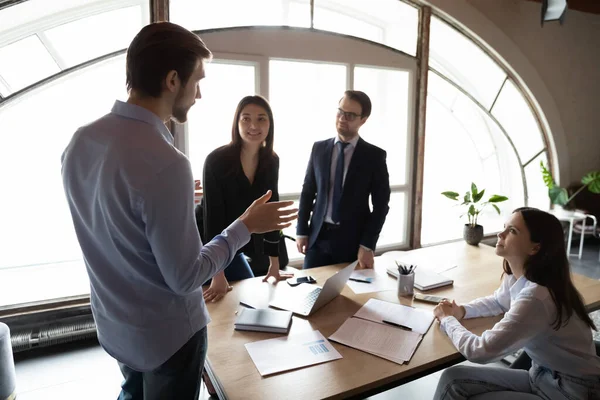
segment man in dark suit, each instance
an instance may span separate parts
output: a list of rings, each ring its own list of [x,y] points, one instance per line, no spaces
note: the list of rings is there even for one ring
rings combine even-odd
[[[300,199],[297,230],[297,248],[305,257],[303,269],[338,263],[359,261],[361,268],[373,268],[376,244],[389,209],[390,190],[385,151],[363,140],[359,135],[359,130],[371,114],[371,101],[364,92],[348,90],[339,102],[336,120],[337,137],[314,143],[309,161]],[[369,196],[372,200],[372,212],[369,206]]]

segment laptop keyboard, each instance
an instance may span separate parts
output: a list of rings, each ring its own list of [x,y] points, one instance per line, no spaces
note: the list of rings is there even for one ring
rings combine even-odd
[[[316,288],[316,289],[309,293],[304,297],[303,302],[299,307],[299,308],[302,312],[307,313],[310,311],[317,299],[322,289],[320,288]]]

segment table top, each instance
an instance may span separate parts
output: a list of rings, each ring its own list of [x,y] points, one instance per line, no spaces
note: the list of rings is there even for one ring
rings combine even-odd
[[[461,356],[450,341],[439,329],[438,323],[434,321],[409,363],[400,365],[343,345],[331,342],[344,358],[339,360],[265,377],[261,377],[244,346],[246,343],[282,336],[275,334],[256,332],[234,331],[233,326],[241,298],[250,296],[254,302],[266,307],[276,290],[290,290],[285,281],[278,284],[263,283],[261,277],[233,283],[234,289],[219,302],[207,304],[212,320],[209,326],[208,362],[211,375],[216,378],[223,393],[228,399],[258,398],[265,399],[298,398],[344,398],[361,394],[395,382],[412,379],[420,374],[434,371],[445,365],[462,360]],[[502,272],[501,259],[495,253],[493,248],[485,245],[471,246],[462,241],[409,251],[404,254],[426,260],[429,265],[447,265],[454,264],[459,266],[443,273],[454,280],[454,285],[428,291],[427,293],[455,299],[458,303],[464,303],[479,297],[489,295],[500,285]],[[294,316],[289,335],[317,329],[326,337],[332,334],[370,298],[408,305],[431,310],[434,306],[428,303],[414,302],[410,298],[398,297],[395,290],[357,295],[346,285],[340,295],[308,318]],[[600,282],[580,275],[574,275],[574,281],[590,311],[600,308]],[[501,317],[469,319],[462,322],[466,327],[478,335],[492,327]],[[309,274],[316,278],[319,286],[344,265],[337,265],[311,269]]]

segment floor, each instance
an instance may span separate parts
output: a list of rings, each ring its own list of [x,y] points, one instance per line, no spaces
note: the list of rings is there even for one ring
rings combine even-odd
[[[120,389],[121,375],[116,363],[94,341],[40,350],[16,355],[16,367],[18,400],[50,400],[54,399],[69,400],[82,399],[93,400],[116,399]],[[432,399],[441,371],[368,398],[372,400],[402,399]],[[598,259],[600,248],[600,242],[586,239],[582,261],[572,256],[570,260],[573,271],[595,279],[600,279],[600,263]],[[199,400],[211,399],[203,386]],[[600,328],[600,311],[593,313],[595,322]],[[574,239],[573,249],[578,248],[578,244]],[[504,364],[498,363],[493,366],[501,366]]]

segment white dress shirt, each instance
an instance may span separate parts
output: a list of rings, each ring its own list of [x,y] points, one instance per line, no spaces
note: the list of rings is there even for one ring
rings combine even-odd
[[[466,311],[465,318],[488,317],[505,313],[504,318],[480,336],[465,329],[456,318],[451,316],[443,318],[440,326],[463,356],[472,362],[483,363],[493,362],[513,353],[519,349],[524,348],[534,363],[559,372],[574,376],[600,376],[600,358],[596,354],[592,336],[591,328],[574,313],[566,324],[557,330],[553,328],[556,312],[556,307],[547,288],[527,280],[524,276],[517,279],[512,275],[505,275],[502,284],[493,295],[475,300],[464,305]],[[563,313],[563,324],[566,319]]]

